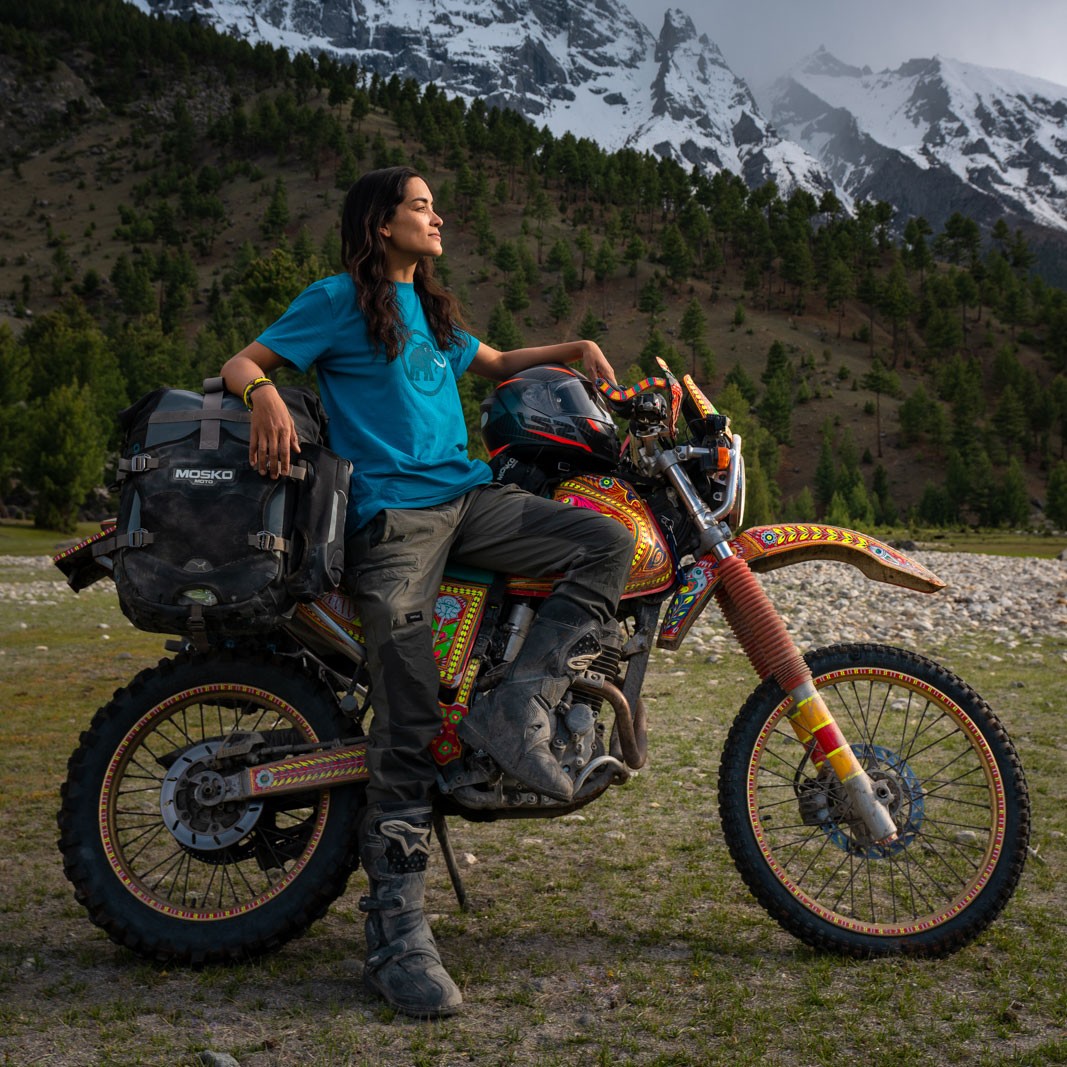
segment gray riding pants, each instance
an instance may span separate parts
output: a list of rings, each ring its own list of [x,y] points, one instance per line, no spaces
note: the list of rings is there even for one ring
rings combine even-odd
[[[345,585],[355,598],[364,629],[372,684],[373,717],[370,726],[368,803],[424,802],[434,786],[436,769],[428,747],[442,725],[438,700],[439,676],[433,653],[433,608],[447,562],[532,577],[562,573],[550,596],[567,599],[601,623],[613,617],[629,573],[634,547],[632,536],[621,524],[597,512],[541,498],[513,486],[494,483],[476,488],[455,500],[429,508],[384,510],[347,540]]]

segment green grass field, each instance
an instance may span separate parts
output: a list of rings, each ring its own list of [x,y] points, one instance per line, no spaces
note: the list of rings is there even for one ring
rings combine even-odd
[[[0,1063],[197,1065],[202,1049],[229,1053],[244,1067],[357,1064],[400,1065],[745,1064],[850,1067],[857,1063],[1051,1066],[1067,1062],[1067,778],[1067,742],[1062,711],[1067,642],[1048,641],[1009,653],[994,672],[977,651],[961,650],[951,663],[998,711],[1022,755],[1033,800],[1032,853],[1020,887],[1004,914],[978,941],[947,960],[859,962],[817,954],[782,932],[748,895],[723,846],[715,799],[719,753],[730,722],[756,678],[739,652],[709,663],[684,651],[657,659],[646,689],[651,718],[649,766],[629,783],[565,820],[452,825],[474,910],[459,912],[438,856],[431,870],[429,904],[442,952],[468,1003],[462,1016],[432,1025],[395,1019],[361,991],[361,873],[325,919],[274,957],[242,965],[191,970],[148,964],[105,938],[74,899],[56,848],[55,813],[67,758],[94,711],[119,686],[162,655],[162,638],[130,628],[109,588],[70,594],[58,573],[34,561],[59,539],[24,528],[0,527],[0,833]]]

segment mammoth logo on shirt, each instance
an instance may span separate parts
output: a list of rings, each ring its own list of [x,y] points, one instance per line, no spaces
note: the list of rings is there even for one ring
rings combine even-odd
[[[408,379],[416,390],[427,396],[434,396],[441,390],[445,383],[447,375],[448,361],[438,349],[432,339],[423,334],[414,333],[403,351],[402,358]]]

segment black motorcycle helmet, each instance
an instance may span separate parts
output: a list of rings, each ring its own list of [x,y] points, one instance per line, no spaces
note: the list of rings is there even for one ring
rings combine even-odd
[[[610,470],[616,465],[620,450],[616,426],[591,382],[581,374],[559,365],[542,365],[526,369],[500,384],[481,405],[481,429],[484,442],[492,459],[512,457],[548,470]]]

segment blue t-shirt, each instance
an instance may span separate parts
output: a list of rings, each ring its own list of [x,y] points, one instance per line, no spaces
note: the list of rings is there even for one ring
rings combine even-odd
[[[480,342],[464,332],[459,346],[440,351],[412,283],[396,283],[397,301],[409,337],[400,355],[392,362],[370,341],[351,277],[343,273],[314,282],[294,300],[286,312],[258,337],[259,342],[304,372],[315,366],[322,401],[330,420],[330,448],[353,463],[348,519],[350,534],[384,508],[416,508],[441,504],[491,480],[489,466],[468,456],[468,434],[456,381],[473,360]]]

